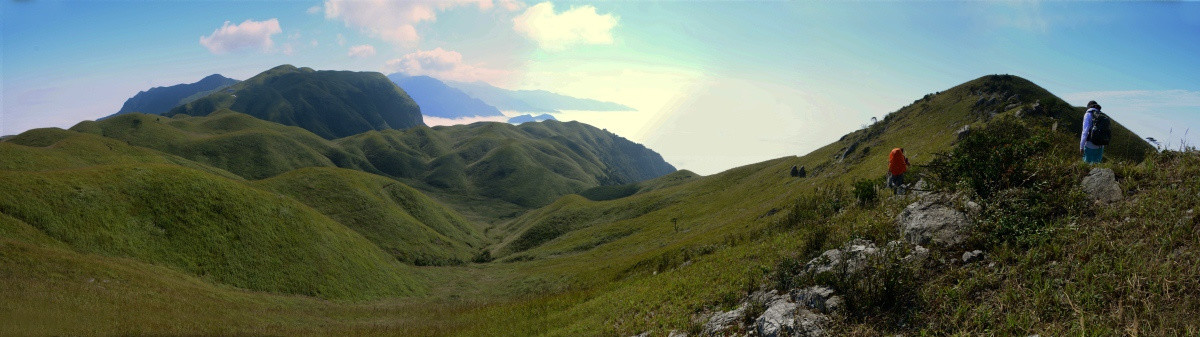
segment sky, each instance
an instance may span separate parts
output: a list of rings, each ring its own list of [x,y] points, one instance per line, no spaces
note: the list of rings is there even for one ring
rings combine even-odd
[[[1096,99],[1110,116],[1144,137],[1155,137],[1168,149],[1200,142],[1200,2],[1011,2],[605,1],[583,2],[502,0],[436,1],[329,0],[323,1],[31,1],[0,2],[0,136],[42,127],[66,127],[117,112],[127,98],[152,87],[194,82],[214,72],[241,80],[283,63],[329,70],[400,72],[454,81],[481,81],[509,89],[537,89],[623,104],[635,110],[618,112],[564,111],[554,115],[561,120],[576,120],[603,128],[655,150],[674,166],[706,175],[783,156],[806,154],[921,97],[988,74],[1012,74],[1027,78],[1077,106]]]

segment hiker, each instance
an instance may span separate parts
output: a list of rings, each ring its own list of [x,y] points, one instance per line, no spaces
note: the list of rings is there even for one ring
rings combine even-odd
[[[1101,112],[1101,106],[1095,101],[1088,101],[1087,108],[1083,120],[1083,126],[1080,141],[1080,152],[1083,158],[1084,162],[1092,164],[1100,163],[1102,159],[1104,148],[1109,142],[1111,137],[1110,122],[1108,116]]]
[[[904,194],[902,184],[904,183],[903,176],[906,171],[909,164],[908,158],[905,156],[903,148],[894,148],[890,153],[888,157],[888,177],[887,182],[889,187],[892,188],[895,194]]]

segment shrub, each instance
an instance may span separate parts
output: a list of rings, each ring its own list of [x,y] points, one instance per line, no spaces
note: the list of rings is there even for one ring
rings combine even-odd
[[[853,188],[853,194],[861,207],[875,204],[878,199],[878,187],[880,186],[880,182],[875,179],[861,179],[856,181],[852,184]]]
[[[1036,171],[1031,165],[1041,160],[1050,151],[1050,145],[1044,132],[1036,132],[1015,118],[999,118],[977,132],[973,132],[968,135],[947,154],[940,154],[927,166],[935,187],[944,189],[964,183],[982,198],[989,198],[997,192],[1013,188],[1027,187],[1033,183]]]

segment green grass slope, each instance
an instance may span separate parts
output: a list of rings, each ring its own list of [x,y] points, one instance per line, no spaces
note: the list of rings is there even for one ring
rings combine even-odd
[[[203,116],[225,108],[248,114],[254,117],[287,125],[299,126],[327,139],[339,138],[372,130],[401,129],[424,125],[419,107],[410,97],[382,74],[369,72],[331,71],[316,71],[309,68],[299,68],[289,65],[281,65],[217,92],[175,108],[164,114],[168,116],[180,114]]]
[[[361,154],[379,170],[389,176],[413,179],[448,193],[485,196],[525,207],[534,207],[544,205],[563,195],[579,192],[598,185],[619,185],[658,177],[675,171],[659,155],[642,146],[610,133],[581,123],[547,121],[516,126],[503,123],[478,123],[466,125],[370,132],[341,139],[337,142],[353,153]]]
[[[332,143],[304,129],[270,122],[228,110],[223,109],[202,117],[183,115],[166,117],[133,113],[114,117],[101,121],[86,121],[73,126],[71,130],[99,135],[127,142],[132,145],[154,149],[227,170],[248,179],[262,179],[303,167],[342,167],[372,171],[371,165],[362,158],[354,156]]]
[[[479,230],[455,212],[436,202],[420,192],[392,179],[351,170],[332,168],[307,168],[292,171],[269,179],[256,182],[257,186],[293,197],[357,232],[399,260],[418,265],[435,265],[460,264],[471,260],[483,246],[483,237]]]
[[[170,155],[89,134],[57,129],[30,130],[0,145],[0,231],[6,238],[35,243],[59,243],[79,252],[131,258],[184,271],[212,281],[249,289],[347,299],[412,294],[423,289],[407,270],[359,234],[292,199],[253,188],[230,173]]]
[[[148,149],[128,145],[124,142],[95,135],[54,128],[28,130],[0,143],[0,170],[25,171],[44,171],[87,167],[97,165],[150,163],[173,164],[203,171],[227,178],[240,179],[237,175],[221,169],[197,163],[184,158]]]
[[[905,201],[898,199],[887,200],[885,207],[858,206],[848,191],[852,182],[882,180],[887,150],[905,146],[916,165],[923,165],[954,146],[956,129],[971,124],[977,132],[988,132],[984,127],[996,119],[1012,119],[1047,132],[1049,151],[1060,158],[1075,158],[1079,133],[1069,125],[1079,111],[1018,76],[987,76],[925,98],[890,115],[884,120],[803,157],[784,158],[738,168],[678,185],[611,200],[594,201],[572,196],[526,214],[507,225],[512,234],[495,247],[495,254],[510,268],[561,280],[556,289],[583,289],[532,300],[523,305],[542,306],[557,302],[565,307],[537,319],[542,328],[533,330],[538,335],[602,334],[629,335],[649,330],[694,329],[694,313],[726,308],[771,277],[769,272],[782,260],[812,258],[808,255],[839,245],[850,237],[863,237],[882,242],[896,238],[892,220]],[[1123,165],[1138,162],[1151,147],[1119,125],[1107,160]],[[788,175],[793,164],[810,168],[809,178],[793,178]],[[520,305],[483,311],[482,315],[533,309]],[[816,216],[815,224],[805,219],[805,214]],[[515,324],[514,330],[538,326]],[[915,176],[928,169],[917,167]],[[1031,108],[1036,101],[1041,110]]]

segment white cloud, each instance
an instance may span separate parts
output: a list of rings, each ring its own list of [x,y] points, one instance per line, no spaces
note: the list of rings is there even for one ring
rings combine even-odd
[[[423,118],[425,124],[429,126],[454,125],[469,124],[479,122],[507,122],[510,117],[502,116],[478,116],[454,118],[453,119],[440,117],[430,116],[425,115]]]
[[[618,18],[610,14],[599,15],[593,6],[574,7],[561,13],[555,13],[553,4],[549,2],[542,2],[529,8],[522,14],[513,19],[514,29],[535,41],[543,48],[550,50],[560,50],[575,44],[613,44],[612,30],[617,24]]]
[[[307,9],[306,12],[308,14],[316,14],[322,11],[322,7],[318,5],[319,6],[313,6]]]
[[[491,0],[450,0],[426,1],[358,0],[326,0],[324,6],[326,19],[340,19],[349,27],[358,28],[385,41],[399,45],[411,45],[420,39],[415,25],[425,22],[436,21],[436,12],[456,7],[473,4],[477,5],[481,10],[491,9],[494,5]],[[520,8],[512,4],[510,0],[501,0],[501,6],[505,8]]]
[[[247,20],[237,25],[231,25],[230,21],[225,21],[223,25],[208,36],[200,36],[199,43],[215,54],[225,54],[229,52],[248,49],[256,49],[266,52],[270,50],[274,43],[271,37],[282,32],[277,19],[273,18],[265,21],[259,21]]]
[[[359,45],[353,46],[349,49],[348,56],[358,58],[370,57],[375,55],[377,53],[373,45]]]
[[[336,38],[337,44],[340,46],[344,46],[346,43],[346,39],[343,34],[338,33]]]
[[[509,75],[509,71],[490,69],[475,65],[464,63],[462,55],[458,52],[445,50],[439,47],[432,50],[414,52],[386,62],[385,72],[400,72],[411,76],[426,75],[445,80],[469,82],[476,81],[493,82]]]

